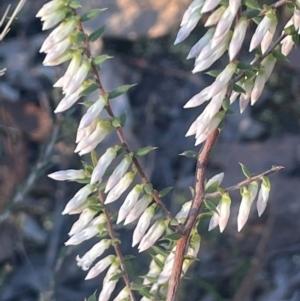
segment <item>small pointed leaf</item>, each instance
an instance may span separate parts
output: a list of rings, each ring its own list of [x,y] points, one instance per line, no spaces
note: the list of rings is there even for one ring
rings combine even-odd
[[[196,158],[198,157],[198,153],[193,151],[185,151],[182,153],[178,155],[185,156],[188,158]]]
[[[108,8],[105,8],[101,9],[94,9],[81,16],[80,21],[83,22],[90,20],[96,17],[97,17],[97,15],[101,12],[106,10]]]
[[[137,84],[132,84],[134,85],[125,85],[121,86],[114,90],[110,92],[109,91],[109,95],[108,98],[111,99],[115,98],[125,93],[132,87],[136,85]]]
[[[215,205],[212,201],[204,199],[204,203],[207,209],[213,212],[218,214],[219,216],[219,213],[216,206]]]
[[[140,156],[144,156],[146,155],[151,151],[155,149],[157,149],[157,147],[149,146],[145,147],[140,149],[135,153],[136,155],[142,157]]]
[[[99,88],[99,85],[97,83],[94,83],[90,84],[87,88],[83,90],[80,94],[81,98],[83,96],[86,96],[93,92]]]
[[[258,10],[262,9],[261,8],[257,2],[253,0],[246,0],[242,2],[248,7],[252,9]]]
[[[167,187],[165,188],[160,191],[159,191],[158,195],[160,196],[158,197],[163,197],[167,195],[173,188],[174,187]]]
[[[153,190],[153,185],[150,183],[149,183],[144,186],[144,190],[147,194],[151,194]]]
[[[242,171],[244,175],[248,178],[251,178],[251,174],[247,167],[243,164],[241,163],[239,163],[241,166]]]
[[[89,40],[90,42],[94,42],[101,37],[104,32],[106,27],[105,26],[104,24],[102,27],[101,25],[101,27],[97,29],[89,35]]]

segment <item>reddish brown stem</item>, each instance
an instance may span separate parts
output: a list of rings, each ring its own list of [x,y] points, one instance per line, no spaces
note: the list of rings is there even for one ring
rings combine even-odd
[[[199,153],[198,157],[196,173],[195,186],[195,194],[191,208],[184,227],[184,233],[182,238],[178,240],[176,250],[175,257],[174,261],[175,263],[169,283],[167,297],[166,301],[175,301],[178,288],[182,271],[182,266],[186,249],[188,248],[190,234],[195,224],[201,208],[205,194],[204,187],[205,187],[204,182],[205,178],[204,176],[210,153],[219,133],[217,128],[207,139],[202,151]]]

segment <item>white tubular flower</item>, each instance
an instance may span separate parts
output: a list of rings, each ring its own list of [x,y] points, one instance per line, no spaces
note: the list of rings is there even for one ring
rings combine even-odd
[[[254,86],[251,93],[251,105],[254,105],[262,93],[265,84],[269,78],[271,74],[276,63],[276,59],[273,55],[269,54],[261,63],[262,68],[259,71],[254,83]]]
[[[296,30],[299,30],[300,26],[300,10],[299,10],[295,8],[293,16],[293,23]]]
[[[103,213],[101,214],[92,220],[89,224],[89,226],[96,226],[106,223],[107,220],[105,214]]]
[[[239,92],[233,91],[232,92],[230,96],[230,104],[233,104],[237,98],[240,94]]]
[[[76,233],[67,241],[65,243],[66,246],[71,245],[77,245],[99,234],[99,230],[98,230],[97,226],[89,226],[81,231]]]
[[[235,27],[232,38],[229,45],[229,51],[228,49],[230,61],[232,61],[236,56],[240,50],[244,40],[247,29],[248,23],[248,21],[246,17],[241,17]]]
[[[141,184],[139,184],[134,187],[127,196],[125,200],[119,210],[118,216],[117,223],[118,224],[124,220],[130,212],[132,208],[133,208],[137,201],[139,196],[143,189],[143,185]]]
[[[96,214],[98,212],[85,208],[80,215],[78,220],[74,223],[69,233],[69,236],[71,236],[81,231],[86,227]]]
[[[107,239],[102,239],[101,241],[96,244],[87,252],[80,258],[79,255],[76,257],[77,265],[83,269],[81,270],[88,270],[95,260],[103,254],[105,250],[109,248],[111,244],[111,240]]]
[[[239,101],[240,111],[241,115],[243,113],[249,103],[254,83],[253,84],[253,79],[247,79],[242,86],[246,93],[241,93]]]
[[[227,87],[228,84],[235,72],[237,67],[237,63],[235,62],[227,65],[223,71],[219,74],[214,82],[211,86],[211,88],[208,94],[208,98],[210,98],[221,92],[224,87]]]
[[[265,34],[265,35],[261,43],[261,48],[262,54],[265,54],[272,42],[274,34],[269,31]]]
[[[220,4],[221,0],[206,0],[202,8],[201,13],[205,13],[210,11],[217,7]]]
[[[98,301],[107,301],[109,300],[111,295],[114,290],[117,283],[119,279],[115,280],[108,280],[110,279],[116,274],[122,272],[118,269],[115,270],[110,272],[111,271],[108,271],[105,278],[104,279],[103,283],[102,290],[99,296]],[[113,267],[114,265],[110,266]]]
[[[189,6],[187,10],[185,12],[182,19],[180,26],[182,26],[188,23],[189,19],[190,19],[193,12],[202,7],[204,3],[204,0],[194,0]]]
[[[42,7],[38,12],[36,15],[37,18],[42,18],[48,15],[50,15],[52,14],[63,7],[63,2],[60,0],[52,0],[42,6]]]
[[[275,14],[273,11],[269,11],[265,16],[258,26],[253,36],[252,37],[249,50],[250,52],[256,48],[260,44],[267,33],[269,30],[274,36],[276,28],[277,24],[277,19]]]
[[[217,24],[220,20],[227,7],[225,6],[221,6],[211,14],[210,15],[207,19],[206,23],[204,25],[205,27],[209,27]]]
[[[191,49],[187,57],[187,59],[190,59],[198,56],[202,50],[209,42],[212,38],[213,34],[214,34],[215,30],[214,28],[210,28],[205,34]]]
[[[76,140],[75,142],[78,143],[83,139],[88,136],[95,130],[97,125],[97,121],[94,121],[91,125],[81,130],[79,130],[77,131]]]
[[[184,221],[187,217],[191,207],[192,201],[189,201],[182,205],[182,206],[181,210],[176,214],[175,218],[179,221],[183,220]]]
[[[248,219],[252,203],[251,201],[251,197],[250,193],[245,186],[242,189],[241,195],[242,193],[242,200],[239,209],[238,217],[237,222],[238,227],[238,231],[239,233],[246,223]]]
[[[221,57],[228,48],[228,45],[233,32],[229,31],[228,32],[224,37],[224,38],[219,44],[214,47],[212,47],[212,40],[205,46],[199,55],[196,60],[194,70],[193,68],[192,73],[194,73],[202,71],[208,68],[217,60]]]
[[[80,130],[90,125],[100,114],[105,106],[107,102],[105,98],[102,96],[100,96],[100,97],[87,111],[82,118],[79,125],[78,130]]]
[[[96,277],[112,264],[116,259],[116,256],[114,255],[109,255],[102,259],[91,268],[86,277],[85,280],[88,280]]]
[[[74,181],[83,179],[86,177],[85,172],[84,170],[78,170],[70,169],[68,170],[63,170],[52,173],[48,175],[48,177],[54,180],[59,181]]]
[[[225,115],[225,111],[220,111],[222,112],[219,112],[210,120],[208,125],[206,129],[203,131],[198,131],[198,128],[197,131],[196,136],[196,140],[195,145],[198,145],[205,141],[208,137],[218,126],[223,119]]]
[[[165,222],[162,220],[158,220],[153,224],[146,234],[142,239],[139,245],[139,252],[142,252],[146,250],[155,244],[155,243],[163,234],[165,232],[166,226]]]
[[[157,284],[160,285],[161,285],[169,280],[173,269],[175,256],[176,246],[175,246],[169,254],[166,259],[163,269],[158,278]]]
[[[217,207],[218,212],[219,214],[218,214],[214,212],[210,220],[208,228],[208,231],[210,231],[217,227],[219,224],[219,220],[220,203],[219,203]]]
[[[43,31],[46,30],[47,30],[53,27],[63,20],[65,18],[66,14],[66,10],[62,8],[48,15],[43,16],[41,19],[43,21],[44,21],[42,29]]]
[[[136,172],[135,171],[131,171],[126,173],[117,184],[117,185],[112,188],[109,192],[104,203],[107,204],[111,203],[117,200],[122,194],[130,185],[133,181],[136,174]]]
[[[190,108],[194,107],[199,106],[209,99],[207,96],[210,88],[212,86],[207,86],[209,87],[204,88],[201,92],[193,96],[184,106],[184,108]]]
[[[91,178],[91,184],[93,184],[97,182],[101,183],[102,179],[102,178],[108,167],[115,158],[117,155],[117,153],[120,148],[119,146],[115,146],[107,149],[105,153],[102,155],[98,161],[98,162],[93,171]]]
[[[217,25],[215,33],[212,40],[212,47],[214,47],[220,43],[223,39],[225,35],[229,32],[230,28],[235,17],[238,9],[240,5],[241,0],[230,0],[229,6],[227,8],[224,13],[223,13],[221,18]],[[233,1],[234,5],[230,3]]]
[[[128,155],[127,154],[115,169],[111,176],[109,178],[106,185],[105,192],[106,193],[112,189],[121,179],[129,167],[132,161],[132,156]]]
[[[80,140],[74,152],[79,152],[80,157],[84,154],[91,152],[99,143],[103,141],[105,137],[109,134],[112,128],[112,126],[110,120],[100,120],[97,124],[97,125],[94,131],[88,136],[87,136]]]
[[[82,54],[78,52],[73,54],[73,57],[63,77],[56,82],[54,86],[57,87],[62,87],[64,91],[71,81],[72,79],[77,73],[79,69],[81,62],[82,58]]]
[[[219,211],[219,228],[221,233],[222,233],[227,225],[230,214],[230,211],[231,199],[228,193],[224,193],[226,194],[223,194],[220,202]]]
[[[291,35],[286,36],[281,42],[280,42],[282,46],[281,47],[281,51],[283,55],[287,56],[291,51],[294,45],[294,42]]]
[[[257,207],[258,215],[261,216],[265,210],[269,197],[270,190],[271,188],[271,184],[268,177],[263,177],[263,181],[260,188],[257,201]]]
[[[129,300],[130,292],[129,288],[126,285],[120,292],[117,296],[113,301],[122,301]]]
[[[149,270],[145,277],[143,281],[143,285],[147,285],[151,284],[151,281],[147,279],[147,277],[152,278],[157,278],[157,276],[161,273],[162,269],[157,265],[155,260],[153,258],[150,263]],[[155,255],[156,260],[160,261],[162,264],[165,260],[165,257],[162,255],[159,254]]]
[[[202,16],[201,12],[200,14],[200,9],[198,9],[194,11],[188,19],[187,22],[183,25],[181,27],[178,33],[175,41],[174,44],[175,45],[181,42],[187,38],[192,30],[195,28],[198,22]]]
[[[59,113],[65,111],[71,107],[80,97],[80,93],[84,90],[84,86],[81,86],[77,91],[72,94],[68,95],[65,95],[65,96],[60,102],[54,112],[55,113]]]
[[[94,190],[94,186],[89,184],[79,190],[74,196],[67,204],[63,212],[62,213],[63,215],[68,213],[74,210],[81,205]]]
[[[53,30],[43,43],[40,52],[48,52],[52,47],[53,49],[54,45],[68,37],[74,30],[76,26],[77,22],[75,19],[72,19],[61,23],[57,28]]]
[[[61,64],[67,61],[68,60],[72,59],[72,53],[71,51],[67,51],[62,54],[62,55],[55,59],[51,60],[49,60],[49,56],[47,54],[47,56],[43,62],[43,65],[46,66],[56,66]],[[46,60],[47,58],[47,62]]]
[[[139,243],[145,234],[145,233],[149,227],[151,220],[155,212],[156,204],[153,204],[145,210],[145,211],[141,216],[135,229],[133,235],[132,247],[133,247]]]
[[[147,194],[141,198],[141,199],[136,202],[134,206],[130,211],[125,220],[124,225],[126,225],[134,221],[140,217],[140,216],[145,210],[152,201],[152,196]]]
[[[84,61],[78,70],[74,77],[73,76],[69,83],[65,89],[65,94],[68,95],[72,94],[79,89],[83,82],[86,78],[90,70],[91,66],[91,65],[90,61]]]
[[[217,174],[208,180],[206,184],[205,185],[205,190],[209,189],[213,184],[215,187],[216,183],[218,187],[222,182],[224,178],[224,172]]]

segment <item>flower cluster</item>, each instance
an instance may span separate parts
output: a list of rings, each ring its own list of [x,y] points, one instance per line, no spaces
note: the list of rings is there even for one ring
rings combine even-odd
[[[250,101],[253,106],[262,93],[264,87],[271,74],[279,54],[276,45],[271,45],[277,25],[276,9],[266,6],[263,10],[258,4],[245,2],[248,10],[242,11],[241,0],[218,1],[214,0],[194,0],[184,14],[175,44],[179,43],[188,37],[204,14],[208,14],[207,20],[204,26],[209,28],[202,38],[192,47],[187,58],[195,58],[195,66],[192,73],[203,71],[210,67],[228,50],[229,63],[226,67],[216,78],[214,82],[189,100],[184,107],[189,108],[198,106],[210,100],[206,108],[189,128],[186,136],[196,135],[196,145],[203,142],[217,128],[224,117],[228,106],[226,102],[229,97],[231,105],[239,97],[241,114],[245,109]],[[299,3],[297,2],[294,8],[293,17],[287,25],[279,41],[282,45],[281,51],[283,55],[287,55],[291,50],[295,40],[295,34],[300,33],[300,16]],[[257,48],[260,54],[249,65],[240,64],[237,58],[245,38],[247,30],[251,20],[258,21],[259,23],[252,37],[249,48],[250,52]]]

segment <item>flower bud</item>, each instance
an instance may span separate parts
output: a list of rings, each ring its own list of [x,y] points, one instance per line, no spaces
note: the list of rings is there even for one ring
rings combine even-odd
[[[229,45],[229,57],[231,62],[236,56],[240,50],[244,40],[247,29],[248,23],[248,21],[246,17],[241,17],[235,27],[232,38]]]
[[[114,187],[110,190],[106,198],[105,203],[106,204],[113,202],[118,199],[121,195],[130,185],[134,179],[136,172],[132,171],[131,172],[127,172]]]
[[[271,190],[271,185],[268,177],[263,177],[263,181],[260,188],[257,201],[257,207],[258,215],[261,216],[265,210],[269,198],[270,188]]]
[[[161,285],[169,280],[171,276],[174,264],[175,255],[176,249],[176,245],[169,254],[166,259],[164,265],[163,269],[161,273],[158,278],[157,284],[160,285]]]
[[[209,27],[217,24],[220,20],[222,16],[226,9],[226,6],[221,6],[211,14],[210,15],[207,19],[207,20],[204,26],[207,27]]]
[[[124,158],[115,169],[112,174],[109,178],[106,185],[105,192],[106,193],[112,189],[121,179],[129,167],[132,161],[132,157],[129,155],[125,155]]]
[[[242,86],[246,93],[241,93],[239,101],[240,109],[240,113],[242,114],[246,108],[249,103],[254,83],[253,84],[253,79],[247,79]]]
[[[285,37],[281,42],[281,51],[283,55],[287,56],[291,51],[294,45],[294,42],[291,35],[289,35]]]
[[[63,4],[61,0],[52,0],[42,6],[42,7],[38,12],[36,15],[37,18],[42,18],[44,17],[52,14],[63,7]]]
[[[88,280],[96,277],[112,264],[116,259],[116,256],[114,255],[109,255],[102,259],[96,264],[91,268],[86,277],[85,280]]]
[[[252,203],[251,201],[251,197],[250,193],[246,187],[243,187],[242,190],[241,195],[242,193],[242,200],[239,209],[238,217],[237,221],[238,225],[238,231],[239,233],[246,223],[248,219]]]
[[[60,56],[54,59],[51,59],[50,61],[50,57],[51,56],[47,55],[43,62],[43,65],[46,66],[55,66],[59,65],[72,58],[72,52],[70,51],[66,51]]]
[[[62,214],[67,214],[72,211],[74,210],[82,204],[86,199],[94,190],[94,186],[89,184],[79,190],[74,196],[67,204]]]
[[[104,97],[103,96],[99,96],[101,97],[97,100],[95,102],[87,111],[82,118],[79,125],[78,130],[79,130],[88,126],[99,116],[106,104],[107,103]]]
[[[157,278],[157,276],[161,273],[162,269],[161,268],[156,262],[153,258],[152,261],[151,260],[149,270],[148,272],[145,276],[143,281],[143,285],[148,285],[152,283],[147,279],[147,277],[152,278]],[[159,254],[157,254],[156,256],[155,254],[155,259],[160,262],[162,263],[165,261],[165,257],[163,255]]]
[[[91,184],[93,184],[97,182],[101,183],[102,179],[102,178],[108,167],[115,158],[120,147],[119,146],[115,146],[107,149],[105,153],[102,155],[98,161],[98,162],[93,171],[91,178]]]
[[[145,234],[150,224],[152,218],[155,212],[156,204],[153,204],[145,210],[145,211],[141,216],[135,229],[133,234],[133,238],[132,247],[133,247],[139,243]]]
[[[202,8],[201,12],[202,14],[208,12],[212,10],[218,6],[220,4],[221,0],[206,0]]]
[[[77,265],[83,269],[84,270],[88,270],[95,260],[103,254],[105,250],[109,248],[111,244],[111,240],[107,239],[102,239],[101,241],[97,243],[87,252],[81,258],[78,256],[76,257]]]
[[[81,231],[86,227],[96,214],[98,212],[85,208],[80,215],[78,220],[74,223],[69,233],[69,236],[71,236]]]
[[[205,186],[205,190],[209,189],[210,187],[211,186],[217,184],[218,187],[222,182],[224,178],[224,172],[217,174],[208,180]]]
[[[48,177],[54,180],[59,181],[74,181],[84,179],[86,178],[85,171],[81,169],[82,170],[78,170],[71,169],[67,170],[63,170],[52,173],[48,175]]]
[[[43,16],[40,20],[44,21],[43,25],[42,30],[47,30],[53,27],[63,20],[66,16],[66,10],[62,8],[48,15]]]
[[[77,245],[99,234],[99,230],[98,230],[97,226],[90,226],[77,233],[70,237],[68,241],[64,242],[66,246],[71,245]]]
[[[116,297],[113,301],[120,301],[129,300],[130,292],[129,288],[126,286],[125,286]]]
[[[134,206],[130,211],[125,220],[124,225],[126,225],[134,221],[140,217],[140,216],[145,210],[152,201],[152,196],[147,194],[145,194],[141,199],[136,202]]]
[[[220,202],[219,211],[219,224],[220,232],[222,233],[227,225],[230,214],[230,211],[231,199],[228,193],[224,193],[226,194],[223,194]]]
[[[98,301],[107,301],[109,300],[111,295],[114,290],[117,283],[119,279],[115,280],[110,280],[113,276],[121,272],[117,267],[119,266],[115,264],[112,264],[105,277],[103,283],[102,290],[99,296]]]
[[[154,245],[157,240],[162,236],[166,229],[166,225],[164,221],[162,220],[158,220],[153,224],[146,234],[142,239],[139,245],[139,252],[142,252]]]
[[[178,221],[185,220],[187,217],[191,207],[192,203],[192,201],[189,201],[182,205],[182,206],[181,210],[177,213],[175,217]]]
[[[144,185],[140,184],[134,187],[127,196],[125,200],[119,210],[118,216],[117,223],[118,224],[124,220],[130,212],[136,203],[141,192],[142,192],[143,186]]]

